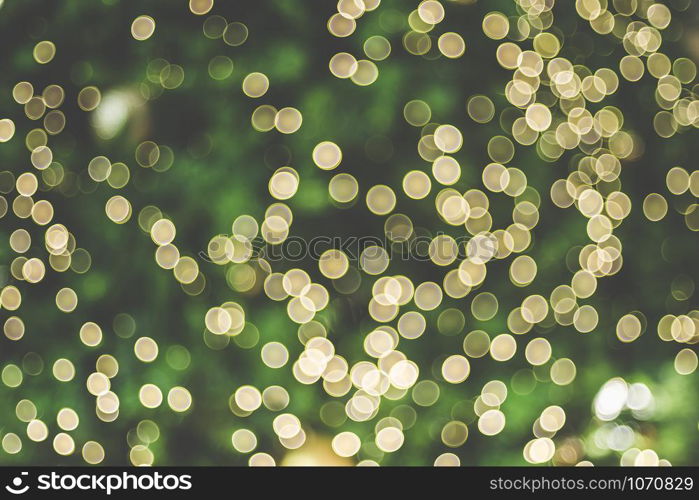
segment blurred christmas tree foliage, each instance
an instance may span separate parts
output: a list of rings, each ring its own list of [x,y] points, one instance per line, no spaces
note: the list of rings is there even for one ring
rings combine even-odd
[[[697,389],[699,177],[697,170],[699,19],[694,0],[440,0],[240,1],[0,0],[0,317],[5,329],[0,341],[0,464],[297,464],[465,465],[698,464],[699,393]],[[317,238],[376,238],[387,251],[319,248],[318,256],[305,251]]]

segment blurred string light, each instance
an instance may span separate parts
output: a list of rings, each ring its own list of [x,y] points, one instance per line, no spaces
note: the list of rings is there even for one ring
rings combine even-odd
[[[282,304],[302,346],[301,351],[276,339],[262,343],[259,360],[271,370],[289,369],[295,384],[319,384],[336,405],[320,408],[321,421],[339,429],[331,438],[318,436],[297,415],[286,411],[292,397],[287,387],[241,385],[228,398],[229,410],[239,421],[259,411],[276,412],[269,429],[249,429],[242,424],[230,432],[231,446],[254,466],[325,463],[375,465],[408,445],[417,410],[405,404],[396,416],[382,416],[381,403],[405,399],[420,407],[434,406],[448,387],[469,381],[477,359],[490,358],[492,371],[521,355],[528,363],[506,382],[491,379],[475,391],[467,418],[457,412],[436,431],[441,446],[459,450],[475,432],[489,439],[507,429],[507,394],[528,395],[538,383],[561,387],[574,383],[579,369],[572,359],[560,356],[554,339],[528,333],[557,325],[588,335],[598,329],[601,311],[585,301],[595,295],[599,280],[617,274],[623,266],[623,241],[614,233],[636,206],[650,223],[662,222],[674,208],[690,231],[699,231],[699,207],[695,200],[675,209],[672,197],[699,196],[699,174],[682,166],[667,166],[666,185],[635,200],[621,189],[626,162],[641,157],[643,143],[613,99],[621,84],[654,79],[652,129],[665,139],[699,126],[699,106],[695,90],[696,66],[689,58],[672,59],[660,49],[673,15],[668,6],[650,1],[575,0],[574,11],[596,34],[613,37],[626,53],[611,67],[589,68],[567,51],[565,35],[555,24],[552,1],[515,0],[516,17],[495,11],[483,15],[481,32],[496,43],[494,59],[509,75],[501,90],[509,105],[500,111],[486,94],[465,96],[465,113],[475,124],[500,124],[482,148],[489,161],[478,170],[482,186],[460,191],[471,162],[462,151],[469,138],[464,124],[444,123],[426,100],[414,99],[402,105],[403,119],[415,129],[415,156],[426,163],[406,171],[399,186],[362,184],[347,168],[342,140],[325,137],[314,143],[307,161],[327,173],[327,192],[337,209],[353,209],[384,220],[385,235],[394,242],[409,241],[417,232],[408,211],[409,203],[428,198],[434,221],[471,238],[464,247],[450,234],[435,235],[427,244],[428,259],[445,273],[434,282],[393,274],[389,252],[378,246],[365,247],[354,264],[343,250],[326,250],[313,270],[294,266],[283,271],[252,252],[256,237],[277,246],[291,237],[295,215],[287,202],[299,196],[304,171],[299,164],[275,167],[266,186],[271,199],[262,218],[240,213],[232,223],[230,235],[214,235],[207,245],[206,260],[225,269],[226,282],[237,294],[258,293]],[[2,286],[0,306],[13,313],[2,326],[7,339],[16,343],[30,334],[18,312],[26,289],[43,281],[48,272],[89,272],[91,253],[77,246],[77,239],[43,193],[62,184],[68,172],[55,156],[48,142],[70,125],[61,109],[66,102],[66,89],[55,83],[40,89],[23,80],[12,88],[12,97],[35,128],[24,137],[32,169],[17,175],[4,171],[0,180],[0,213],[36,224],[43,233],[20,228],[10,233],[9,246],[17,256],[8,268],[16,283]],[[593,444],[557,436],[567,423],[566,409],[556,405],[544,406],[531,426],[532,439],[522,443],[522,459],[533,464],[590,465],[608,449],[619,453],[621,465],[669,464],[651,448],[636,448],[642,437],[633,425],[614,422],[627,411],[637,421],[649,421],[658,405],[650,386],[616,377],[604,383],[592,402]],[[354,53],[339,51],[326,62],[330,76],[361,87],[374,85],[400,47],[413,57],[457,59],[468,57],[471,46],[461,34],[445,29],[452,6],[435,0],[423,0],[407,15],[400,40],[375,33],[357,42]],[[137,88],[103,89],[89,84],[73,94],[80,110],[91,114],[94,131],[103,141],[116,137],[138,110],[165,92],[187,87],[194,69],[156,57],[144,67],[145,80]],[[187,414],[197,401],[187,387],[146,381],[132,395],[111,390],[121,362],[111,353],[95,357],[95,370],[81,380],[71,359],[57,358],[49,371],[59,383],[81,383],[94,399],[96,418],[107,423],[119,419],[121,398],[136,398],[146,410],[166,406],[173,412]],[[108,197],[103,211],[114,224],[136,223],[153,240],[156,265],[170,272],[187,295],[202,295],[208,283],[197,259],[178,247],[176,222],[155,205],[133,207],[126,190]],[[534,291],[540,265],[530,252],[544,196],[558,208],[576,210],[587,223],[571,252],[570,281]],[[100,464],[108,454],[99,442],[68,434],[92,416],[62,407],[55,418],[61,433],[48,426],[34,402],[22,398],[14,410],[30,442],[50,441],[59,456],[80,453],[87,464]],[[270,76],[254,70],[241,78],[241,94],[260,103],[249,114],[253,131],[289,136],[304,131],[304,112],[284,101],[272,104]],[[89,179],[118,191],[130,185],[133,167],[165,173],[175,161],[171,147],[142,139],[127,164],[98,154],[86,165]],[[261,337],[242,299],[210,306],[202,319],[205,345],[216,350],[233,341],[242,348],[255,348]],[[337,352],[324,315],[337,295],[361,299],[373,326],[359,340],[367,359],[354,362]],[[419,365],[400,348],[428,334],[434,323],[444,335],[461,335],[467,323],[463,310],[482,323],[499,316],[505,328],[496,332],[474,329],[463,335],[459,353],[445,353],[433,367]],[[237,48],[246,44],[251,30],[242,22],[211,13],[215,0],[189,0],[188,10],[202,19],[203,37]],[[380,0],[339,0],[325,27],[336,38],[359,37],[358,25],[381,6]],[[163,357],[173,371],[187,370],[192,356],[184,346],[162,346],[150,336],[133,339],[133,356],[144,365]],[[525,148],[531,148],[542,162],[557,163],[570,151],[568,172],[541,191],[517,165]],[[693,346],[699,339],[699,312],[663,316],[656,327],[659,340]],[[161,436],[159,424],[143,418],[128,436],[130,462],[136,466],[159,463],[152,445]],[[506,260],[509,283],[523,297],[508,311],[505,299],[483,289],[495,261]],[[628,345],[653,328],[641,311],[628,311],[615,320],[617,341]],[[131,21],[130,34],[137,42],[153,43],[167,22],[143,13]],[[207,62],[208,77],[221,83],[231,78],[237,66],[229,56],[217,55]],[[103,326],[86,319],[75,335],[87,350],[100,347],[104,339]],[[52,293],[59,312],[82,314],[78,292],[67,286]],[[677,375],[690,375],[698,369],[695,349],[682,346],[671,363]],[[9,362],[2,368],[2,383],[18,389],[32,369]],[[36,42],[31,55],[38,65],[51,64],[59,50],[51,40]],[[135,320],[124,312],[114,320],[114,331],[123,342],[135,335]],[[6,432],[1,442],[5,453],[18,454],[26,444],[16,432]],[[0,118],[0,142],[12,141],[19,131],[13,118]],[[460,465],[461,457],[449,450],[428,459],[439,466]],[[673,282],[673,296],[690,298],[695,284],[690,279]],[[491,199],[506,197],[515,205],[507,215],[491,213]],[[365,425],[363,433],[340,429],[345,421]],[[449,299],[463,300],[464,307],[438,309]],[[358,293],[361,281],[371,284],[371,297]],[[313,279],[317,272],[332,283],[332,289]],[[273,435],[279,445],[259,452]],[[47,255],[34,256],[42,246]]]

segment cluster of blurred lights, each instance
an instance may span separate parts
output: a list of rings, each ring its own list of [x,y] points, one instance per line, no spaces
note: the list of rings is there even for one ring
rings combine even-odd
[[[471,293],[470,314],[483,323],[502,313],[507,332],[495,334],[473,329],[464,336],[461,353],[443,355],[432,369],[433,377],[454,386],[469,379],[474,361],[485,356],[504,364],[521,351],[529,366],[513,374],[509,385],[516,394],[528,395],[539,382],[563,386],[573,383],[578,371],[572,359],[555,357],[552,342],[543,337],[521,340],[535,327],[571,326],[582,335],[595,331],[601,315],[592,304],[578,304],[594,295],[600,279],[619,273],[623,265],[622,242],[613,232],[632,212],[632,200],[622,189],[623,162],[639,158],[644,144],[626,125],[623,110],[604,101],[618,92],[623,80],[637,83],[647,71],[655,80],[653,129],[663,139],[699,126],[695,63],[686,58],[673,59],[659,51],[672,16],[665,4],[633,0],[576,0],[575,11],[597,34],[615,36],[626,53],[615,68],[593,69],[563,57],[564,34],[554,26],[553,1],[517,0],[518,18],[492,11],[482,18],[483,35],[499,42],[494,54],[498,64],[512,73],[502,90],[510,106],[497,117],[504,135],[494,134],[484,146],[490,162],[479,173],[484,189],[456,190],[465,173],[464,126],[437,122],[429,103],[418,98],[403,104],[404,121],[419,130],[416,151],[427,167],[409,170],[402,178],[401,191],[383,183],[367,187],[363,205],[373,216],[385,217],[385,235],[393,242],[407,242],[417,233],[409,215],[394,212],[403,193],[410,201],[432,197],[435,218],[452,229],[464,229],[471,237],[463,249],[451,234],[439,234],[428,241],[429,260],[446,271],[441,282],[412,280],[409,276],[386,274],[392,262],[389,253],[379,245],[364,248],[355,267],[343,250],[326,250],[316,264],[340,295],[354,295],[362,278],[372,284],[366,309],[375,326],[360,339],[365,354],[373,359],[353,362],[337,353],[322,316],[332,299],[331,292],[300,266],[277,272],[265,259],[253,257],[253,241],[260,235],[267,244],[279,245],[289,238],[295,214],[285,202],[298,195],[302,170],[286,165],[273,170],[266,188],[273,199],[260,220],[244,213],[233,220],[231,235],[214,235],[207,246],[207,260],[225,268],[229,287],[242,294],[259,290],[273,301],[286,301],[287,318],[298,325],[299,354],[279,340],[262,344],[261,363],[274,370],[290,366],[295,381],[307,385],[319,383],[328,395],[346,402],[320,408],[321,420],[336,428],[346,421],[368,423],[380,414],[382,400],[397,401],[409,393],[417,406],[430,407],[440,399],[440,386],[398,347],[430,333],[432,314],[447,298],[461,300]],[[54,206],[47,200],[34,200],[44,188],[58,187],[69,173],[55,159],[47,141],[65,129],[64,88],[51,83],[38,95],[30,81],[16,83],[11,95],[30,121],[43,120],[43,128],[32,129],[24,139],[34,171],[0,174],[0,192],[17,193],[10,207],[17,219],[30,219],[42,229],[48,264],[54,271],[88,272],[92,259],[65,225],[54,223]],[[528,252],[539,219],[542,195],[514,163],[518,150],[531,146],[543,162],[558,163],[567,151],[574,151],[568,174],[551,184],[548,196],[558,209],[575,208],[585,219],[586,243],[572,249],[571,281],[525,297],[507,312],[495,294],[481,290],[491,262],[511,258],[507,273],[513,287],[525,289],[537,280],[539,264]],[[601,387],[591,406],[599,425],[594,434],[595,455],[609,449],[621,453],[621,465],[656,465],[668,463],[650,448],[635,448],[639,432],[629,425],[614,422],[625,410],[641,422],[652,418],[657,403],[648,385],[612,378]],[[104,93],[94,86],[83,87],[76,96],[79,109],[94,113],[98,134],[105,137],[124,106],[140,105],[184,84],[185,68],[157,57],[148,63],[138,96]],[[160,268],[170,270],[187,295],[201,295],[207,282],[195,258],[181,255],[174,222],[154,205],[138,210],[138,225],[156,244],[155,261]],[[400,45],[414,57],[458,59],[466,54],[466,42],[457,32],[436,33],[448,12],[438,0],[423,0],[409,14]],[[339,431],[326,446],[340,459],[349,459],[372,447],[360,465],[377,465],[384,454],[400,451],[416,416],[413,407],[377,420],[367,438],[351,431]],[[466,420],[484,436],[495,436],[506,428],[507,383],[491,379],[468,404],[472,418],[455,417],[440,425],[438,437],[446,448],[460,448],[470,436]],[[532,425],[533,438],[523,445],[523,459],[532,464],[592,465],[580,440],[556,438],[566,421],[566,410],[556,405],[543,408]],[[375,34],[360,42],[366,59],[342,51],[333,55],[328,64],[331,75],[366,87],[379,79],[379,64],[393,54],[395,42]],[[232,337],[244,349],[258,344],[257,328],[246,320],[245,304],[229,301],[206,310],[204,342],[212,349],[224,348]],[[110,423],[119,417],[120,400],[110,384],[119,371],[118,358],[102,353],[85,382],[99,420]],[[244,419],[259,409],[281,412],[291,403],[285,387],[242,385],[229,398],[229,410]],[[667,170],[666,187],[678,200],[677,209],[690,231],[699,231],[699,173],[675,166]],[[9,268],[17,282],[40,283],[48,270],[44,259],[23,257],[38,240],[22,227],[10,234],[9,245],[16,256]],[[295,134],[305,121],[300,109],[262,104],[249,117],[254,131]],[[328,33],[341,39],[354,35],[361,18],[380,7],[380,0],[341,0],[327,22]],[[292,452],[314,444],[299,418],[291,413],[278,413],[271,426],[290,463],[312,461]],[[656,326],[660,340],[692,345],[699,341],[699,313],[694,309],[683,315],[665,315]],[[175,385],[166,393],[149,381],[139,388],[137,398],[145,409],[156,409],[165,401],[174,412],[188,412],[193,402],[187,388]],[[157,460],[149,445],[160,438],[159,425],[143,419],[127,436],[133,465],[151,465]],[[127,164],[96,155],[86,167],[90,180],[121,190],[132,176]],[[248,39],[248,26],[211,14],[203,20],[203,36],[237,47]],[[62,456],[76,451],[74,432],[82,418],[71,408],[60,409],[52,448]],[[174,162],[170,147],[145,140],[135,148],[135,160],[141,167],[164,173]],[[338,208],[348,208],[360,194],[359,181],[350,173],[341,171],[327,180],[328,195]],[[15,408],[30,441],[45,441],[51,433],[32,400],[22,399]],[[343,149],[333,140],[316,141],[309,160],[323,172],[343,169]],[[618,318],[615,337],[624,344],[635,342],[648,328],[644,313],[632,310]],[[477,93],[466,98],[466,114],[474,123],[487,124],[497,118],[494,101]],[[435,326],[444,335],[460,335],[467,321],[461,309],[447,308],[439,312]],[[105,203],[106,216],[117,225],[129,222],[135,210],[126,196],[113,195]],[[266,97],[271,82],[266,74],[254,71],[242,77],[241,92],[252,100]],[[670,207],[665,195],[649,192],[641,203],[643,215],[653,223],[666,218]],[[256,431],[239,427],[230,434],[233,448],[241,454],[253,453],[259,446]],[[497,229],[490,198],[502,193],[514,201],[510,224]],[[160,355],[157,340],[144,336],[135,340],[133,351],[139,362],[152,363]],[[156,20],[144,14],[131,21],[131,36],[143,43],[155,36]],[[674,357],[674,369],[680,376],[695,373],[698,363],[696,351],[685,346]],[[212,80],[226,80],[233,74],[234,62],[220,54],[209,61],[207,71]],[[103,328],[89,320],[81,325],[78,338],[86,348],[102,344]],[[2,368],[2,383],[11,389],[21,385],[31,359],[21,367],[10,362]],[[23,297],[18,285],[5,285],[0,292],[0,306],[9,311],[19,310]],[[65,286],[54,295],[57,309],[68,314],[78,307],[78,294]],[[74,362],[61,357],[51,367],[55,379],[66,384],[76,378]],[[165,354],[172,370],[185,370],[189,364],[189,351],[174,345]],[[49,64],[57,52],[53,41],[39,41],[32,55],[37,64]],[[82,445],[82,458],[91,465],[104,461],[105,449],[95,440]],[[26,333],[22,318],[13,315],[4,322],[5,337],[19,342]],[[22,451],[22,439],[11,431],[3,435],[2,450],[13,455]],[[215,0],[189,0],[189,10],[198,17],[210,14]],[[134,335],[133,319],[125,314],[113,326],[119,338]],[[0,142],[10,141],[17,131],[14,121],[0,118]],[[256,452],[249,457],[249,465],[276,465],[271,454]],[[460,465],[459,455],[447,451],[435,458],[434,465]],[[691,297],[694,283],[673,282],[673,295]],[[10,211],[8,200],[0,195],[0,218]],[[523,50],[518,43],[531,39],[533,49]]]

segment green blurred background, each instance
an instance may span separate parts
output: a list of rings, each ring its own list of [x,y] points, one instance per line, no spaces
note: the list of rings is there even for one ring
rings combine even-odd
[[[331,1],[218,1],[207,16],[193,16],[185,1],[4,1],[0,13],[0,118],[12,118],[17,128],[14,139],[0,146],[0,169],[17,175],[32,168],[23,137],[42,123],[29,121],[11,96],[18,81],[31,81],[37,92],[53,82],[65,88],[66,129],[48,142],[66,175],[60,185],[36,194],[54,204],[56,221],[66,225],[93,259],[86,274],[49,272],[40,284],[22,287],[23,304],[16,313],[0,310],[1,318],[17,313],[27,326],[21,341],[0,340],[0,365],[17,364],[26,373],[19,388],[0,387],[0,436],[12,431],[22,437],[23,449],[15,455],[0,450],[0,464],[79,464],[82,443],[96,439],[107,451],[103,464],[126,464],[137,424],[147,418],[158,424],[161,437],[149,445],[157,465],[243,465],[250,458],[231,447],[231,432],[249,428],[258,436],[257,450],[269,453],[280,463],[287,454],[272,431],[274,412],[261,408],[247,418],[233,415],[228,399],[241,384],[285,386],[291,396],[287,411],[299,416],[309,437],[308,454],[323,457],[328,439],[344,429],[356,432],[365,443],[357,457],[391,465],[427,465],[443,452],[456,453],[464,465],[526,465],[521,449],[532,437],[532,424],[547,405],[561,405],[568,419],[554,441],[579,440],[587,451],[579,456],[597,464],[618,465],[621,453],[594,444],[604,423],[595,420],[591,402],[602,385],[614,376],[649,386],[657,408],[648,420],[636,420],[627,410],[614,422],[629,425],[636,433],[634,447],[651,448],[674,464],[699,464],[698,430],[699,408],[696,374],[677,375],[672,361],[682,346],[659,340],[655,326],[664,314],[684,314],[696,307],[698,235],[688,230],[672,196],[668,215],[661,222],[649,223],[639,206],[650,192],[667,193],[664,174],[675,164],[693,171],[698,153],[696,129],[662,140],[653,129],[655,80],[648,75],[633,84],[620,78],[620,90],[603,101],[624,111],[624,127],[643,141],[644,155],[623,165],[621,181],[635,208],[615,232],[624,245],[622,271],[599,280],[596,294],[586,301],[599,311],[599,326],[588,335],[556,324],[536,327],[526,335],[547,337],[553,347],[553,359],[535,375],[541,379],[519,395],[511,386],[514,374],[533,370],[524,358],[524,342],[511,362],[499,363],[486,357],[472,360],[469,380],[454,386],[440,379],[444,356],[461,352],[465,333],[482,328],[492,336],[507,331],[507,313],[532,292],[548,296],[553,287],[570,281],[570,250],[586,244],[585,219],[576,210],[556,208],[548,195],[551,184],[574,169],[572,152],[553,162],[544,161],[533,147],[518,146],[514,162],[541,197],[540,218],[529,251],[540,269],[535,282],[524,290],[509,282],[507,262],[491,262],[482,291],[494,292],[500,303],[498,315],[484,323],[471,316],[470,300],[445,297],[439,309],[425,313],[428,329],[420,339],[401,342],[400,349],[420,366],[420,380],[434,380],[441,390],[437,402],[424,408],[407,396],[398,401],[383,400],[377,417],[368,423],[328,419],[350,396],[333,399],[317,384],[306,386],[292,379],[291,362],[278,371],[263,365],[260,348],[271,340],[286,344],[293,362],[304,349],[283,304],[270,301],[261,289],[262,273],[251,292],[236,292],[226,282],[226,269],[198,259],[207,284],[201,294],[191,295],[153,261],[155,246],[138,224],[138,210],[153,204],[176,223],[179,251],[192,257],[205,251],[212,235],[228,234],[234,218],[247,213],[261,221],[272,199],[267,190],[268,177],[281,165],[292,165],[302,176],[298,194],[287,202],[294,214],[293,235],[383,235],[384,218],[370,215],[362,201],[350,208],[336,208],[326,190],[330,176],[313,165],[310,152],[320,140],[335,140],[343,149],[342,171],[351,172],[360,182],[360,201],[370,185],[388,183],[398,194],[397,212],[408,214],[417,228],[460,234],[435,216],[433,199],[408,200],[399,189],[407,170],[430,170],[415,148],[421,133],[403,119],[403,105],[414,98],[428,102],[434,122],[455,124],[464,132],[464,146],[456,156],[463,167],[456,189],[480,188],[488,139],[503,132],[497,117],[509,106],[503,88],[512,73],[499,66],[494,54],[499,42],[485,37],[480,26],[485,13],[496,9],[510,16],[521,15],[512,1],[445,2],[447,15],[439,30],[460,32],[466,42],[466,54],[460,59],[411,55],[400,44],[416,2],[384,0],[376,11],[364,14],[350,38],[333,38],[325,26],[337,5]],[[310,261],[273,264],[275,271],[301,266],[331,291],[331,304],[315,318],[324,323],[337,350],[352,364],[367,358],[361,342],[376,325],[366,311],[373,281],[365,274],[359,291],[346,297],[338,293]],[[625,52],[616,38],[595,34],[570,2],[558,1],[552,31],[563,39],[563,56],[592,69],[615,68]],[[88,84],[99,87],[104,102],[110,92],[149,93],[152,97],[131,113],[109,141],[96,135],[93,115],[77,108],[77,92]],[[394,47],[389,58],[378,63],[379,79],[367,88],[333,77],[328,70],[329,57],[341,50],[360,55],[365,38],[384,35]],[[121,399],[119,418],[110,424],[99,420],[84,383],[100,353],[116,356],[120,369],[111,386]],[[697,57],[697,7],[688,0],[668,3],[675,17],[663,36],[663,51],[671,57]],[[502,407],[508,424],[495,438],[479,434],[472,405],[485,382],[498,379],[508,383],[509,395]],[[224,346],[204,337],[205,311],[229,299],[243,305],[249,326]],[[293,135],[257,132],[250,126],[250,113],[262,103],[299,108],[304,126]],[[42,255],[43,229],[9,212],[0,222],[1,284],[16,284],[8,268],[16,255],[8,245],[9,233],[24,226],[37,242],[26,256]],[[180,415],[166,406],[146,410],[137,399],[142,384],[188,387],[193,397],[192,409]],[[405,429],[405,444],[397,453],[380,453],[373,444],[374,423],[388,415],[415,415],[414,425]],[[51,448],[56,412],[65,405],[76,409],[82,420],[72,435],[79,451],[63,458]],[[132,175],[127,186],[117,190],[89,178],[86,165],[98,154],[127,165]],[[246,24],[249,38],[237,48],[203,35],[202,24],[210,14]],[[140,167],[133,156],[136,146],[146,139],[169,147],[175,156],[171,167],[161,172]],[[15,416],[15,405],[23,397],[32,401],[49,427],[49,439],[37,444],[26,438],[25,424]],[[160,58],[184,68],[184,81],[177,89],[163,90],[147,79],[148,63]],[[646,319],[644,334],[634,343],[621,344],[614,333],[619,316],[641,310]],[[390,273],[441,282],[445,271],[430,262],[391,262]],[[465,113],[468,96],[484,93],[495,103],[496,119],[478,125]],[[552,360],[567,357],[575,361],[578,376],[571,385],[559,386],[545,380]],[[467,326],[455,336],[442,335],[435,326],[439,313],[450,306],[464,312]],[[129,199],[135,212],[127,224],[114,224],[105,216],[105,202],[117,193]],[[452,419],[467,423],[471,434],[465,444],[452,450],[440,441],[441,428]],[[269,93],[255,101],[240,91],[242,79],[253,70],[265,73],[271,81]],[[140,363],[132,353],[135,338],[149,335],[159,343],[160,357],[151,364]],[[504,196],[490,196],[494,228],[509,224],[513,200]],[[143,13],[156,20],[155,35],[142,43],[129,34],[132,20]],[[79,294],[76,312],[65,315],[54,306],[55,291],[68,285]],[[84,347],[77,334],[85,320],[100,324],[105,338],[97,348]],[[72,359],[78,371],[72,383],[60,383],[51,376],[51,364],[60,357]],[[39,40],[53,40],[58,51],[49,65],[36,64],[31,52]],[[219,81],[208,74],[211,59],[223,55],[234,61],[231,75]],[[171,346],[183,346],[192,358],[186,369],[175,369],[166,356]],[[679,278],[693,290],[683,301],[672,296],[673,284]],[[114,324],[127,313],[136,325],[133,332]]]

